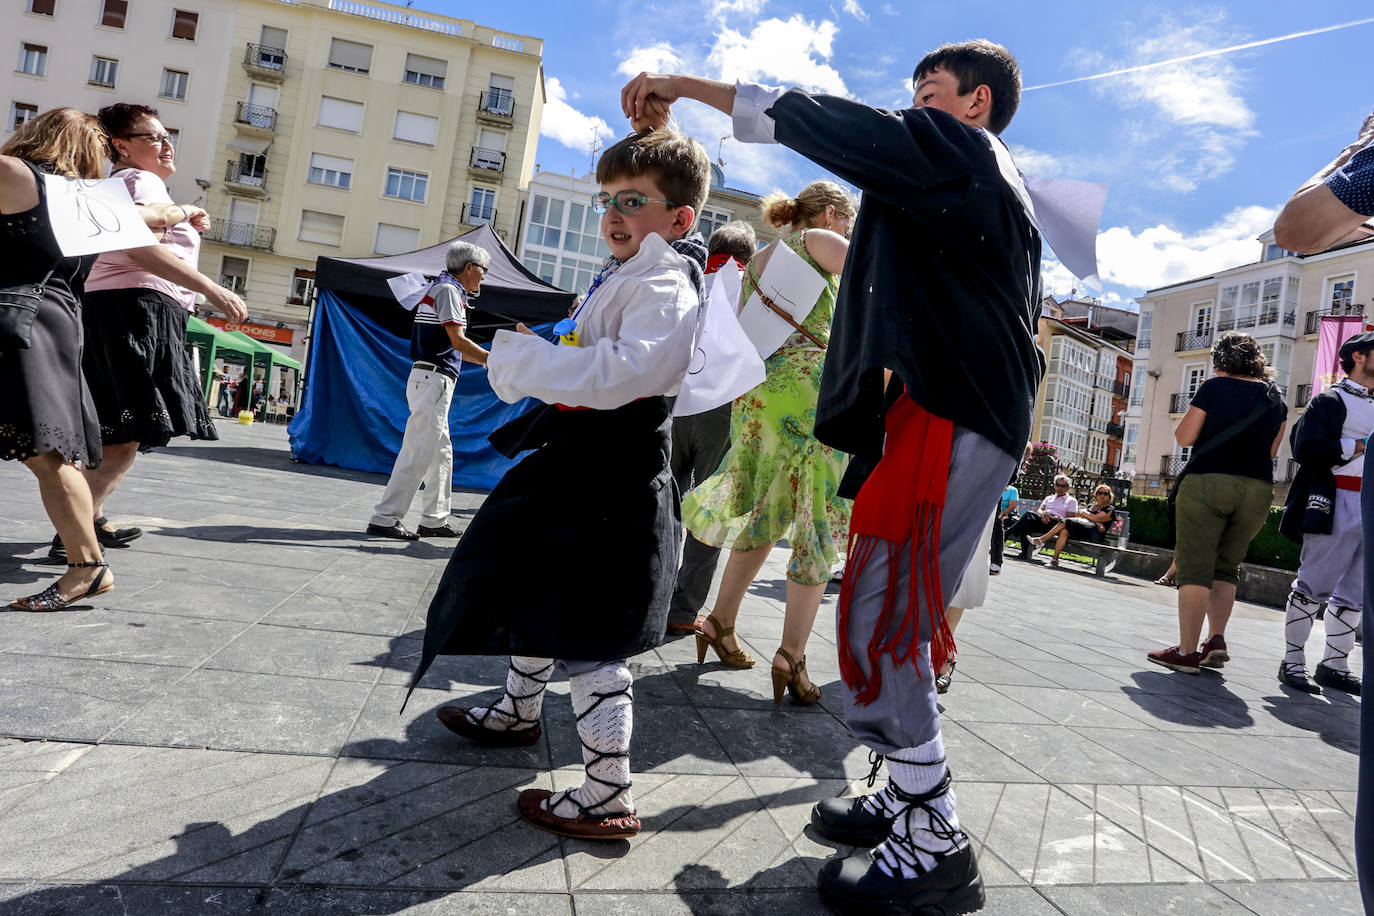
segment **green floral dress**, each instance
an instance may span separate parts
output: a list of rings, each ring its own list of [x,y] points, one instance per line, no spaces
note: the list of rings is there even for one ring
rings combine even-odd
[[[813,434],[825,352],[800,332],[795,332],[765,361],[766,381],[738,398],[731,407],[730,448],[715,474],[687,494],[682,506],[684,527],[700,542],[734,550],[747,550],[787,540],[791,547],[788,580],[811,586],[828,582],[848,536],[851,502],[836,495],[848,456],[820,443]],[[827,284],[802,326],[819,340],[828,343],[839,278],[825,273],[805,251],[803,230],[788,236],[784,242],[826,278]],[[757,278],[753,266],[745,274],[742,295],[745,301],[756,290]]]

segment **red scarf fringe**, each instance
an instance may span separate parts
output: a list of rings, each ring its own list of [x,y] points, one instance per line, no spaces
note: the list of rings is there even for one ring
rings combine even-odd
[[[844,683],[856,692],[856,703],[868,706],[881,692],[880,658],[890,654],[895,665],[915,664],[920,652],[920,598],[923,592],[932,634],[929,652],[932,669],[938,672],[955,651],[955,640],[947,622],[939,565],[939,538],[947,488],[954,424],[925,411],[904,394],[887,412],[884,454],[855,499],[851,519],[849,549],[838,609],[839,662]],[[878,549],[886,550],[888,578],[879,619],[866,650],[869,672],[866,676],[849,642],[849,614],[855,583]],[[900,614],[897,605],[901,550],[909,542],[911,551],[909,585]]]

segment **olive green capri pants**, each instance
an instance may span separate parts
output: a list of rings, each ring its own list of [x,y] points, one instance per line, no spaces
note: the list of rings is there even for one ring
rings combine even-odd
[[[1214,580],[1235,584],[1239,582],[1238,569],[1251,541],[1265,523],[1272,502],[1273,484],[1252,478],[1220,473],[1185,475],[1176,498],[1176,523],[1177,535],[1175,548],[1176,580],[1179,586],[1196,585],[1210,588]]]

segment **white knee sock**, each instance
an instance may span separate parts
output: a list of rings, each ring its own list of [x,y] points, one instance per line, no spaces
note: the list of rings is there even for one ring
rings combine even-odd
[[[1290,592],[1286,605],[1285,637],[1286,649],[1284,660],[1285,669],[1289,674],[1306,677],[1305,658],[1305,646],[1321,602],[1295,591]]]
[[[558,793],[550,799],[549,808],[560,817],[599,817],[633,813],[629,758],[633,719],[632,675],[627,665],[621,661],[606,664],[591,671],[570,677],[570,685],[579,738],[582,744],[586,778],[583,784],[575,789]]]
[[[473,722],[493,731],[520,730],[530,728],[539,723],[544,694],[555,664],[553,660],[544,658],[511,656],[509,662],[505,694],[494,707],[475,707],[469,710],[468,716]]]
[[[873,850],[873,858],[880,870],[891,876],[905,878],[917,877],[935,868],[943,858],[967,845],[967,839],[960,829],[955,807],[956,799],[951,790],[942,739],[937,737],[917,747],[903,749],[887,757],[890,776],[889,786],[879,794],[890,816],[895,816],[889,838]]]
[[[1331,605],[1325,617],[1326,642],[1323,664],[1335,670],[1349,671],[1348,656],[1354,647],[1356,627],[1360,621],[1361,609]]]

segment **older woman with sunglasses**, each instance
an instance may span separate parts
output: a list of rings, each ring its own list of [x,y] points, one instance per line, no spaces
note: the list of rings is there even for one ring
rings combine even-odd
[[[86,469],[98,537],[105,546],[122,546],[142,534],[138,529],[116,529],[104,518],[104,504],[126,474],[139,450],[166,445],[173,437],[218,438],[185,344],[185,330],[198,293],[231,321],[241,321],[247,315],[242,299],[197,270],[201,232],[210,227],[205,211],[193,205],[176,205],[164,184],[175,172],[175,149],[154,108],[122,102],[100,110],[99,119],[108,136],[113,175],[124,180],[136,205],[171,213],[158,245],[100,255],[87,282],[83,320],[86,344],[83,365],[100,422],[104,459],[100,467]],[[61,558],[65,551],[60,533],[53,540],[51,555]]]

